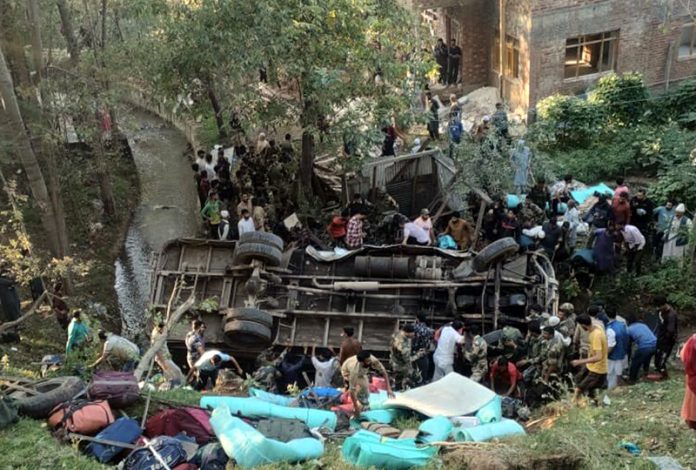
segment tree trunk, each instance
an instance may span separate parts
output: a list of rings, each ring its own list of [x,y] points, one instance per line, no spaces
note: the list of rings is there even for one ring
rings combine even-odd
[[[52,149],[45,153],[45,157],[46,169],[48,173],[48,187],[55,214],[56,225],[60,252],[60,257],[68,255],[69,244],[65,219],[65,214],[62,196],[61,194],[59,176],[55,154]]]
[[[220,138],[225,138],[227,134],[226,133],[224,120],[222,114],[222,109],[220,103],[216,94],[213,86],[212,81],[208,80],[206,83],[206,91],[212,107],[214,111],[215,115],[216,124]]]
[[[101,38],[100,45],[102,52],[102,60],[103,62],[103,52],[105,48],[106,42],[106,36],[107,34],[106,29],[107,7],[107,0],[102,0],[101,7]],[[102,67],[104,67],[104,63],[102,62]]]
[[[70,57],[71,64],[75,66],[79,63],[80,55],[80,48],[74,31],[72,19],[72,13],[67,3],[67,0],[55,0],[58,8],[61,21],[61,31],[66,41],[67,47]]]
[[[304,192],[309,190],[311,193],[312,183],[315,142],[314,136],[310,131],[304,130],[302,134],[302,142],[300,168],[300,182]]]
[[[49,195],[43,175],[24,123],[18,104],[9,70],[6,63],[4,55],[0,49],[0,94],[5,104],[5,111],[16,132],[16,154],[19,158],[26,173],[35,204],[42,213],[41,221],[46,234],[51,252],[55,256],[59,256],[60,246],[55,215],[52,202]]]
[[[18,18],[15,4],[6,0],[0,0],[0,36],[0,46],[5,52],[7,64],[10,70],[13,81],[18,87],[30,87],[31,81],[29,70],[24,51],[24,41],[21,33],[18,29],[22,23]]]
[[[39,84],[42,78],[44,69],[43,62],[43,47],[41,33],[41,27],[39,13],[39,9],[37,0],[28,0],[28,12],[31,35],[32,51],[33,63],[36,74],[35,78],[32,82],[36,85]]]

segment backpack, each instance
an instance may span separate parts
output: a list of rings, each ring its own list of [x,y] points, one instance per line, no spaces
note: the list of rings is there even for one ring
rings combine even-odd
[[[98,372],[94,374],[92,381],[88,389],[88,396],[94,400],[107,400],[110,406],[115,409],[127,407],[134,403],[138,400],[140,391],[137,380],[132,372],[126,372],[108,371],[106,372]]]
[[[121,417],[97,434],[96,438],[129,444],[133,444],[141,435],[141,431],[139,423],[133,419]],[[95,442],[90,442],[86,448],[86,453],[94,457],[101,463],[106,463],[110,461],[125,449],[117,446],[112,446]]]
[[[173,437],[164,436],[160,436],[151,440],[150,444],[158,453],[169,468],[174,468],[180,464],[185,463],[187,459],[187,455],[181,442]],[[160,463],[158,459],[148,447],[133,450],[123,462],[123,468],[126,470],[161,470],[164,468]]]
[[[225,453],[222,447],[219,443],[210,443],[200,448],[199,449],[194,457],[188,462],[193,464],[198,465],[201,470],[225,470],[227,464],[230,458]]]
[[[449,125],[449,130],[450,138],[453,142],[457,143],[461,143],[461,137],[463,132],[463,128],[462,123],[458,120],[452,120]]]
[[[207,411],[198,408],[184,407],[179,408],[172,408],[164,410],[151,417],[146,421],[145,430],[145,434],[150,437],[163,436],[174,436],[182,432],[194,438],[200,446],[208,442],[214,437],[214,433],[210,424],[210,417]]]
[[[103,400],[91,402],[83,399],[77,399],[57,406],[51,411],[48,420],[49,426],[55,429],[60,428],[70,432],[88,435],[93,435],[115,421],[109,403]]]
[[[442,249],[449,249],[456,250],[459,248],[458,247],[455,241],[451,235],[441,235],[438,239],[438,247]]]

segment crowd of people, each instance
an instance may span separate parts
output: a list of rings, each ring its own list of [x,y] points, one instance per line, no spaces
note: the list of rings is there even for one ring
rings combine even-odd
[[[269,231],[280,221],[293,210],[290,194],[296,175],[294,162],[295,152],[290,134],[286,134],[282,143],[278,146],[274,140],[267,140],[265,133],[260,133],[253,148],[248,148],[241,143],[228,149],[216,145],[211,151],[199,150],[192,168],[200,204],[200,215],[205,225],[208,238],[223,240],[237,239],[242,233],[253,231]],[[254,194],[262,195],[254,198]]]

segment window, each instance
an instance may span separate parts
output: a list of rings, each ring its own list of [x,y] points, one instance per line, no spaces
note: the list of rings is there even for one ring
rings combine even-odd
[[[614,70],[616,64],[616,60],[618,43],[618,31],[613,31],[566,39],[565,68],[565,78],[576,78],[581,76]]]
[[[690,24],[682,27],[681,35],[678,52],[678,58],[687,58],[696,57],[696,25]]]
[[[519,77],[519,61],[520,49],[519,40],[509,35],[506,35],[505,60],[504,77],[518,79]],[[500,70],[500,35],[498,31],[496,33],[493,55],[493,63],[495,72]]]

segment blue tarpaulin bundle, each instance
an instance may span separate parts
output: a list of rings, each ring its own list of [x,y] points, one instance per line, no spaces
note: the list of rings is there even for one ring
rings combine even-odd
[[[271,403],[255,398],[246,398],[222,396],[203,396],[200,401],[200,407],[205,408],[217,408],[221,406],[226,406],[233,414],[251,418],[269,418],[296,419],[304,422],[309,428],[325,427],[335,432],[337,421],[337,417],[335,413],[329,411],[304,408],[299,408],[282,406]]]
[[[438,451],[438,447],[432,446],[426,446],[420,447],[416,445],[415,439],[395,439],[385,438],[373,432],[361,430],[345,440],[342,450],[345,460],[354,465],[365,468],[372,467],[391,470],[400,470],[427,465]]]
[[[211,417],[210,423],[222,447],[229,458],[234,460],[238,466],[249,469],[276,462],[297,462],[322,457],[324,450],[324,446],[320,440],[312,438],[295,439],[286,443],[267,438],[251,426],[242,420],[231,415],[230,409],[223,405],[216,408]]]
[[[456,428],[452,433],[452,437],[457,441],[463,441],[482,442],[494,439],[526,434],[524,428],[514,420],[504,418],[500,421],[490,423],[468,428]]]

